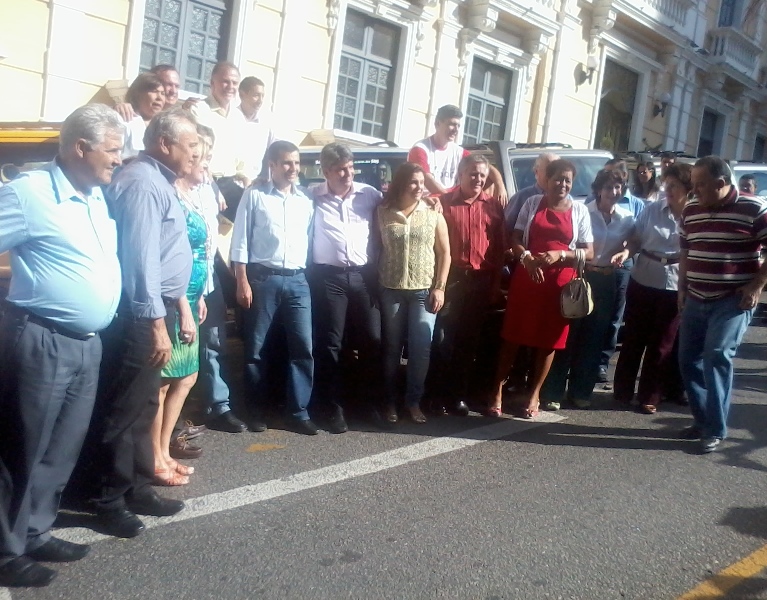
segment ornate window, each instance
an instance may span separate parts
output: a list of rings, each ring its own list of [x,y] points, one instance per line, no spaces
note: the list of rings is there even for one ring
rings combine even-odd
[[[387,137],[391,108],[400,31],[396,27],[349,9],[346,16],[340,60],[334,120],[334,128],[379,138]]]
[[[209,91],[210,74],[216,62],[225,58],[228,23],[228,5],[222,0],[146,0],[140,62],[140,71],[146,71],[156,64],[170,64],[175,66],[181,77],[182,88],[188,91],[205,94]]]
[[[506,131],[506,116],[508,112],[508,99],[510,95],[512,77],[512,73],[505,69],[497,67],[479,59],[474,59],[471,73],[470,88],[467,104],[464,127],[463,143],[479,143],[487,141],[503,139]]]

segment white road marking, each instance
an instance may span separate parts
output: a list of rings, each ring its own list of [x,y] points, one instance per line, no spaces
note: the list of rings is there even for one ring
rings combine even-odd
[[[455,434],[409,445],[377,454],[261,483],[248,485],[226,491],[187,500],[185,510],[172,517],[141,517],[147,529],[159,527],[245,506],[314,488],[390,469],[428,458],[470,447],[545,424],[562,421],[566,418],[554,413],[543,412],[533,421],[505,419],[501,422],[460,432]],[[56,529],[55,536],[76,543],[92,544],[112,537],[84,528]]]
[[[12,600],[12,598],[10,592],[11,591],[6,588],[0,588],[0,600]]]

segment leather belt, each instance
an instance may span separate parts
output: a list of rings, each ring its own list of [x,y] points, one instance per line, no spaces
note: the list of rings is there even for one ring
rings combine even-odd
[[[50,332],[61,335],[68,338],[83,341],[88,340],[95,337],[96,333],[90,333],[84,334],[73,331],[47,318],[41,316],[15,304],[9,302],[6,304],[8,312],[23,316],[28,321],[49,330]]]
[[[592,265],[587,263],[585,266],[585,270],[589,272],[593,272],[603,274],[611,274],[615,272],[615,267],[611,265],[606,266],[602,266]]]
[[[340,274],[345,273],[359,272],[366,268],[369,265],[353,265],[342,267],[326,264],[315,263],[314,266],[331,272]]]
[[[249,275],[252,272],[260,274],[264,274],[288,277],[302,273],[306,270],[302,268],[296,269],[288,269],[272,268],[256,263],[249,263],[246,268],[246,271]]]
[[[664,256],[662,257],[645,250],[641,250],[641,255],[645,256],[653,261],[658,262],[662,265],[672,265],[677,264],[681,261],[679,256],[670,256],[668,257]]]

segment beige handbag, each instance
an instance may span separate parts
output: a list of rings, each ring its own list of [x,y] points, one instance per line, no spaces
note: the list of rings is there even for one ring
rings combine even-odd
[[[589,282],[584,278],[585,258],[585,250],[581,249],[575,249],[575,273],[572,280],[563,286],[561,293],[560,299],[561,315],[568,319],[575,319],[584,317],[588,315],[592,312],[594,307],[591,288]]]

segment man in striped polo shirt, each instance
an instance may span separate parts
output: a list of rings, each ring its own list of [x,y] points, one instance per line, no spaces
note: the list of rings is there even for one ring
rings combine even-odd
[[[692,181],[695,198],[686,205],[680,222],[681,238],[681,254],[679,268],[679,305],[681,312],[679,357],[681,371],[695,424],[682,431],[682,436],[688,439],[700,439],[702,453],[714,452],[726,435],[726,423],[729,410],[733,373],[732,361],[757,305],[761,293],[767,282],[767,263],[760,266],[760,250],[767,237],[767,203],[761,198],[741,196],[732,181],[730,169],[720,157],[708,156],[697,160],[692,171]]]

